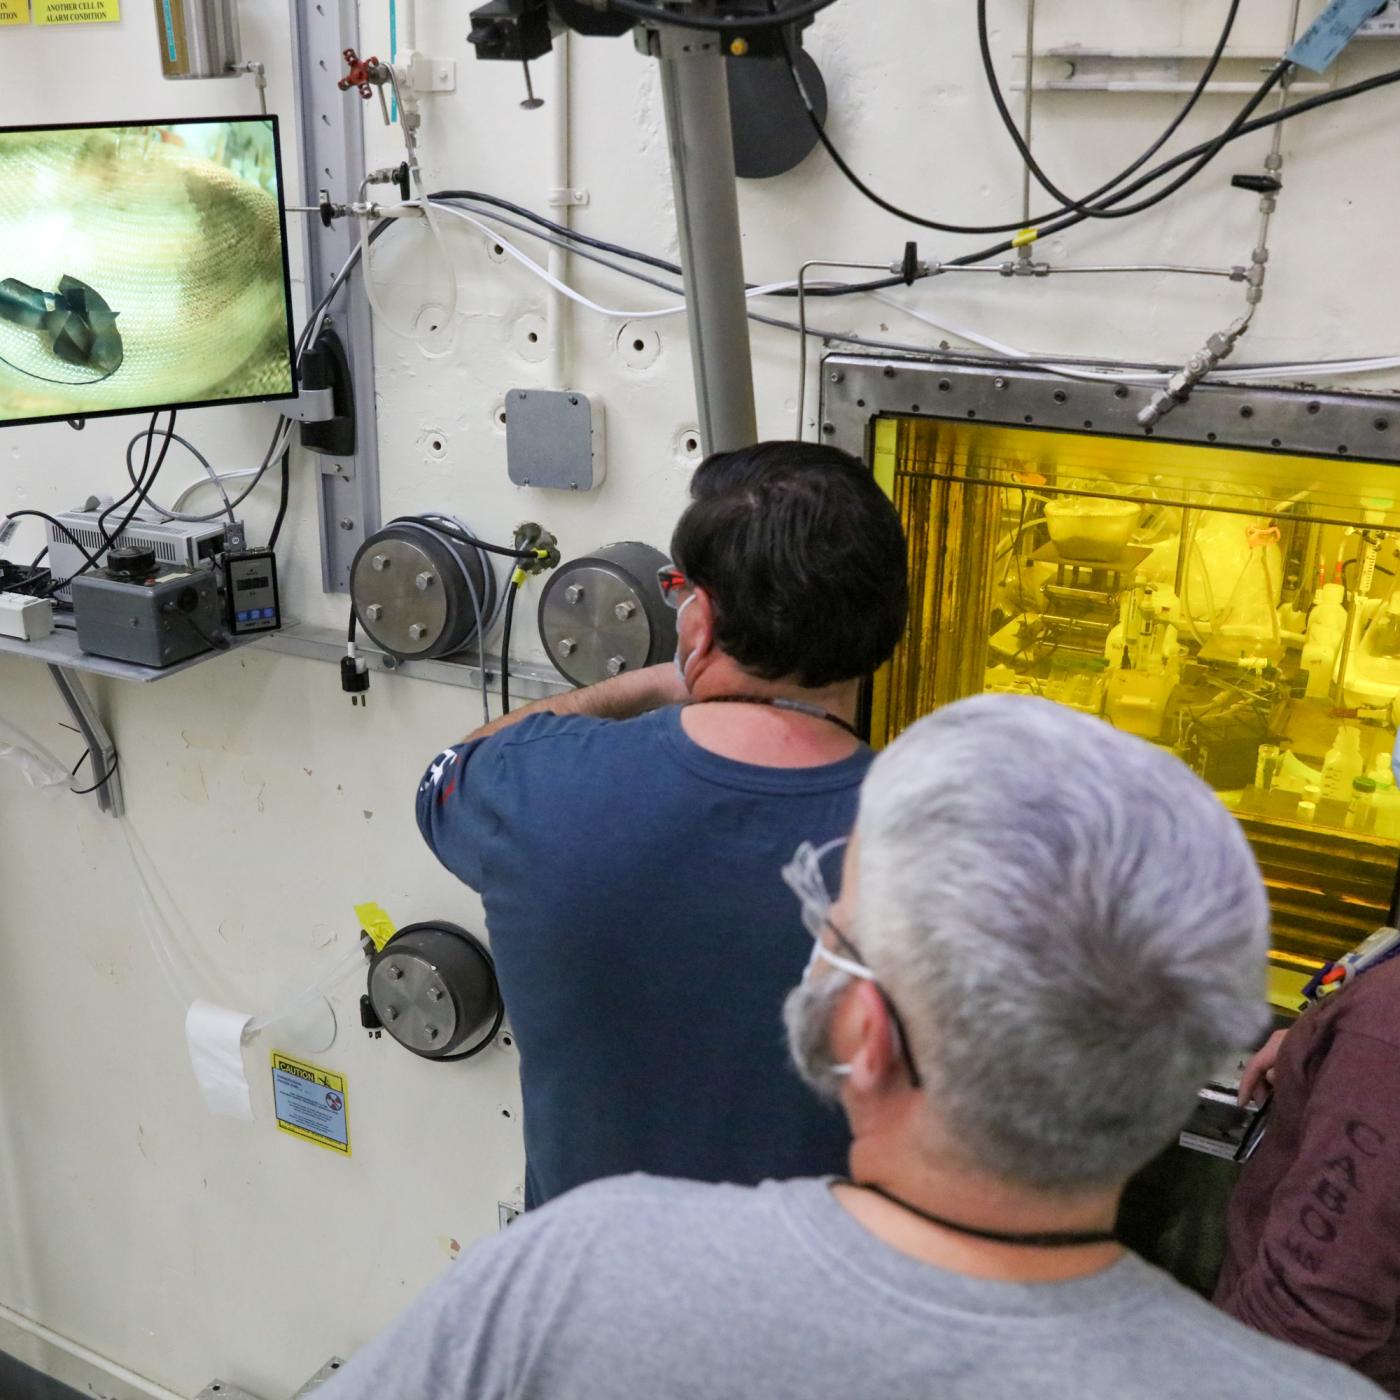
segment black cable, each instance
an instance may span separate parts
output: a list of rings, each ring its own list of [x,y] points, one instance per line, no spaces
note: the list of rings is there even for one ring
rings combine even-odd
[[[777,29],[810,17],[829,7],[836,0],[809,0],[789,6],[786,10],[767,15],[719,16],[701,17],[664,9],[660,5],[642,0],[609,0],[609,8],[620,14],[648,22],[680,28],[709,32],[733,31],[754,32]]]
[[[540,556],[535,552],[486,543],[462,531],[453,525],[438,518],[412,515],[395,517],[390,525],[401,523],[415,524],[442,534],[458,542],[487,552],[514,559],[535,561]]]
[[[1235,140],[1333,103],[1346,100],[1400,82],[1400,68],[1289,104],[1278,111],[1262,117],[1253,117],[1238,125],[1228,139]],[[1211,141],[1186,150],[1168,159],[1130,185],[1112,195],[1106,203],[1126,198],[1173,169],[1190,162],[1216,145]],[[1014,242],[1006,241],[985,249],[950,260],[947,266],[962,266],[980,262],[1014,249]],[[1040,236],[1045,237],[1084,222],[1084,216],[1069,215],[1040,229]]]
[[[289,504],[290,482],[290,440],[282,453],[281,468],[281,481],[278,510],[267,541],[267,549],[275,549],[285,520]]]
[[[90,754],[90,748],[85,748],[80,757],[70,770],[70,778],[75,777],[77,772],[88,758]]]
[[[146,431],[146,446],[139,478],[132,481],[132,490],[119,499],[115,500],[99,517],[97,523],[98,532],[103,538],[108,549],[114,542],[114,537],[106,533],[105,520],[109,514],[123,506],[139,492],[149,469],[159,417],[159,410],[152,413],[150,422]]]
[[[216,635],[212,636],[208,633],[196,622],[191,614],[180,610],[176,609],[173,615],[183,620],[195,633],[202,640],[211,648],[220,651],[227,651],[231,649],[232,643],[228,638]]]
[[[49,548],[46,544],[35,557],[31,564],[30,568],[37,568],[48,554]]]
[[[109,551],[129,527],[154,486],[170,447],[178,410],[171,409],[164,440],[159,454],[147,476],[144,461],[139,486],[106,508],[98,518],[97,527]],[[85,562],[76,572],[64,579],[52,581],[45,596],[52,596],[75,579],[97,566],[97,560],[84,550]],[[106,518],[135,496],[135,501],[114,533],[108,533],[105,527]],[[154,423],[157,415],[153,413],[152,434],[148,437],[146,461],[148,461],[154,435]]]
[[[106,785],[118,771],[119,761],[119,753],[114,749],[112,764],[108,770],[99,781],[90,787],[81,790],[69,789],[73,795],[88,795],[97,791]]]
[[[74,535],[70,529],[52,515],[42,511],[31,509],[22,509],[7,513],[5,519],[15,519],[25,517],[34,517],[42,519],[64,535],[68,541],[81,553],[91,566],[95,566],[96,559]],[[47,545],[34,560],[36,566],[47,551]]]
[[[1226,145],[1233,139],[1274,87],[1286,80],[1293,66],[1286,60],[1282,60],[1273,68],[1253,95],[1223,132],[1207,144],[1200,157],[1189,169],[1169,185],[1135,204],[1120,208],[1114,207],[1131,192],[1135,192],[1161,176],[1151,173],[1109,196],[1095,207],[1092,215],[1074,215],[1076,223],[1087,217],[1106,218],[1125,218],[1144,212],[1161,203],[1191,180],[1216,158]]]
[[[469,201],[494,207],[516,215],[572,242],[652,267],[676,277],[684,277],[683,269],[680,265],[656,256],[594,237],[553,221],[534,211],[503,198],[473,190],[444,190],[430,193],[429,202]],[[813,286],[806,289],[807,298],[829,298],[891,288],[906,284],[903,275],[893,275],[861,283],[841,284],[833,287]],[[796,287],[770,293],[776,297],[797,297]],[[755,284],[745,284],[750,291]]]
[[[995,225],[962,225],[920,217],[882,197],[859,177],[830,139],[801,78],[791,38],[784,35],[784,52],[787,68],[811,123],[825,149],[846,179],[869,200],[885,211],[906,222],[938,231],[956,234],[975,234],[1019,232],[1024,228],[1037,226],[1066,212],[1064,208],[1051,214],[1035,216],[1029,220]],[[1282,60],[1271,72],[1242,111],[1225,131],[1197,151],[1207,153],[1200,163],[1177,183],[1160,195],[1164,198],[1199,173],[1238,132],[1239,128],[1290,67]],[[1152,206],[1145,202],[1140,206],[1107,214],[1078,214],[1074,222],[1081,222],[1090,217],[1124,217]],[[1158,169],[1145,177],[1133,188],[1139,188],[1166,173]],[[1127,194],[1120,191],[1095,208],[1104,209]],[[1126,171],[1103,188],[1112,190]],[[1001,251],[1015,247],[1016,243],[1007,243]],[[1049,231],[1057,231],[1068,224],[1062,224]]]
[[[1035,159],[1027,142],[1007,106],[992,57],[987,18],[987,0],[977,0],[977,18],[980,55],[987,84],[1001,120],[1031,174],[1046,192],[1061,202],[1064,210],[1072,210],[1098,217],[1089,202],[1104,194],[1134,173],[1164,145],[1179,128],[1197,104],[1218,67],[1236,22],[1241,0],[1232,0],[1223,28],[1213,52],[1193,92],[1165,130],[1136,160],[1108,182],[1077,201],[1053,184]]]
[[[509,714],[510,704],[509,682],[510,678],[510,642],[515,604],[520,585],[512,579],[508,587],[503,623],[501,651],[501,672],[500,689],[501,711],[502,716]]]

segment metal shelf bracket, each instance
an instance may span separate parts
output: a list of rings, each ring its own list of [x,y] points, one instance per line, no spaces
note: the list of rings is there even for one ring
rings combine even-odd
[[[100,811],[120,819],[125,811],[120,772],[116,768],[117,752],[110,736],[98,714],[77,673],[56,665],[50,665],[48,669],[90,752],[90,763],[95,782],[100,782],[94,793]],[[102,782],[103,774],[110,775]]]

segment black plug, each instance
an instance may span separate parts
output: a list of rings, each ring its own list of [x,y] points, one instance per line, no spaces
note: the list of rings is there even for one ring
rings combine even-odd
[[[361,698],[369,689],[370,683],[367,660],[363,657],[347,655],[341,659],[340,666],[342,691],[351,696],[353,706],[362,703]]]

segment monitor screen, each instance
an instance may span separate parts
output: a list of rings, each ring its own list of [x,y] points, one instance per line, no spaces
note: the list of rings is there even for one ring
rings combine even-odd
[[[295,392],[283,187],[275,116],[102,125],[0,128],[0,424],[287,397]]]

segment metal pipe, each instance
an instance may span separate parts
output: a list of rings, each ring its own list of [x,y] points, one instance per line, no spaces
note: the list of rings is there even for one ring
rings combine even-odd
[[[800,337],[799,374],[795,439],[802,442],[805,431],[805,412],[807,369],[807,350],[808,330],[806,316],[806,275],[809,270],[816,268],[874,271],[890,271],[888,265],[857,262],[810,260],[800,266],[797,281],[799,320],[798,328]]]
[[[725,60],[716,35],[662,27],[646,35],[649,52],[659,59],[667,126],[702,445],[706,454],[747,446],[758,440],[734,157]]]
[[[1023,128],[1022,135],[1028,151],[1031,147],[1033,128],[1033,84],[1032,77],[1036,23],[1036,0],[1027,0],[1025,43],[1025,88],[1023,96]],[[1029,162],[1022,161],[1023,226],[1029,226],[1031,219],[1031,172]],[[1022,255],[1029,256],[1031,247],[1028,243],[1019,250]]]
[[[242,55],[236,0],[154,0],[161,47],[162,76],[172,79],[197,79],[231,77],[241,71]]]
[[[550,187],[547,196],[553,218],[567,229],[570,225],[573,200],[572,177],[570,92],[571,64],[570,36],[567,30],[555,41],[555,59],[550,103],[552,136]],[[550,387],[567,389],[570,370],[568,348],[571,320],[571,301],[554,287],[550,289],[546,376]],[[547,259],[548,272],[559,282],[568,283],[569,253],[565,239],[550,243]]]

